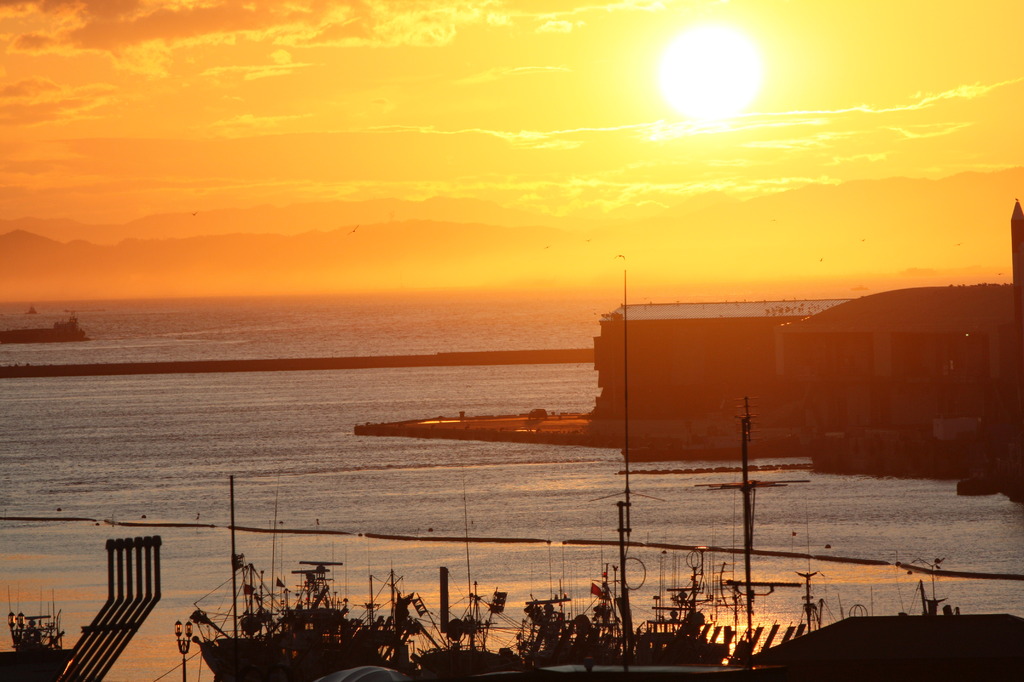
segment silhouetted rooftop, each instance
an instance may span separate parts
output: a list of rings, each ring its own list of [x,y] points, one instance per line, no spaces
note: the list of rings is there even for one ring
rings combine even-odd
[[[1024,661],[1024,649],[1020,646],[1024,633],[1024,619],[1007,613],[951,616],[888,616],[847,618],[816,631],[773,647],[755,656],[755,663],[772,665],[793,663],[798,661],[909,660],[1012,658]]]
[[[682,303],[628,304],[628,317],[629,321],[736,318],[802,317],[816,314],[837,305],[844,303],[849,299],[824,299],[820,300],[758,301],[717,302],[705,303]],[[623,307],[621,306],[613,312],[605,315],[603,319],[614,319],[623,315]]]
[[[941,333],[978,331],[1013,322],[1013,285],[984,284],[984,285],[910,288],[878,293],[843,303],[809,318],[786,326],[786,332],[884,331]]]

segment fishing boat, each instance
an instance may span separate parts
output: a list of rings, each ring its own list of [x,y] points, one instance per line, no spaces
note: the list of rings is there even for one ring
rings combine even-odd
[[[272,587],[268,588],[262,573],[240,553],[236,553],[234,476],[230,476],[232,586],[227,608],[211,614],[197,603],[188,620],[196,626],[197,634],[193,639],[199,646],[204,661],[213,673],[215,682],[239,682],[250,679],[310,682],[340,670],[366,666],[410,671],[409,641],[423,629],[409,609],[414,608],[419,616],[427,612],[421,598],[414,593],[402,595],[400,578],[390,571],[387,580],[375,582],[371,575],[369,600],[360,616],[351,615],[353,604],[335,591],[330,566],[342,566],[341,562],[321,561],[302,561],[292,575],[297,576],[298,586],[291,591],[280,578],[271,578]],[[386,602],[380,601],[386,589],[389,596]]]
[[[728,659],[734,633],[732,628],[710,622],[702,609],[725,601],[720,578],[717,585],[706,580],[704,551],[692,550],[687,556],[687,565],[691,572],[689,584],[681,587],[667,588],[666,595],[655,595],[652,609],[654,616],[644,623],[637,638],[637,662],[647,665],[719,664]]]
[[[447,567],[440,567],[440,612],[436,632],[423,631],[424,639],[422,649],[411,656],[422,675],[437,678],[449,678],[523,670],[522,660],[510,648],[502,647],[495,651],[488,648],[488,638],[495,625],[495,617],[504,614],[507,592],[495,590],[489,601],[478,594],[478,585],[474,582],[468,596],[469,602],[464,614],[457,618],[449,618],[449,592]]]
[[[12,641],[13,651],[0,653],[0,678],[14,680],[50,682],[56,678],[71,658],[73,651],[62,648],[62,638],[65,633],[60,628],[60,613],[28,616],[21,612],[16,615],[13,611],[8,614],[8,623]]]
[[[89,340],[85,332],[80,326],[76,314],[71,314],[67,320],[54,322],[52,327],[36,328],[25,328],[0,331],[0,343],[36,343],[75,342]]]
[[[23,682],[101,682],[144,622],[160,598],[160,536],[108,540],[106,546],[108,557],[108,598],[72,649],[63,649],[63,632],[60,625],[60,612],[34,616],[10,612],[8,620],[14,651],[0,652],[0,680]]]
[[[292,573],[300,578],[294,591],[288,590],[279,578],[274,585],[280,592],[268,588],[253,564],[244,564],[244,556],[238,572],[241,579],[239,599],[242,609],[235,619],[233,613],[211,615],[198,606],[189,618],[197,627],[197,641],[204,661],[219,682],[250,679],[275,679],[275,675],[292,682],[309,682],[339,670],[372,665],[411,672],[408,654],[410,638],[421,630],[419,621],[411,615],[411,608],[422,609],[422,601],[414,594],[401,595],[400,579],[393,575],[378,584],[380,589],[364,606],[362,616],[353,616],[349,598],[339,596],[334,590],[329,566],[342,565],[336,562],[304,561]],[[377,602],[385,589],[393,595],[389,606]]]
[[[521,632],[517,639],[517,651],[527,667],[532,668],[581,664],[586,660],[602,666],[617,663],[621,660],[623,641],[622,623],[613,592],[615,580],[608,580],[609,568],[606,564],[600,582],[591,582],[592,604],[582,613],[571,615],[571,597],[563,593],[547,599],[532,599],[526,603],[526,615]]]

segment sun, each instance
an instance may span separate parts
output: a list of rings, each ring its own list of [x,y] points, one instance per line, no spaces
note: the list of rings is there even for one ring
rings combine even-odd
[[[742,33],[726,26],[708,25],[693,28],[679,36],[667,49],[662,59],[659,74],[659,85],[664,96],[671,106],[688,117],[699,119],[718,119],[733,116],[744,110],[756,96],[761,86],[762,72],[761,58],[754,44]]]

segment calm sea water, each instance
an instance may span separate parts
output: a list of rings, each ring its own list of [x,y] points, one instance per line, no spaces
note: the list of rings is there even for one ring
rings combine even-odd
[[[106,538],[161,534],[164,595],[107,679],[135,681],[181,674],[172,623],[186,618],[204,595],[215,602],[230,574],[228,476],[235,476],[237,522],[250,527],[348,531],[353,535],[238,534],[238,549],[269,574],[288,576],[299,560],[343,561],[335,576],[337,589],[365,602],[372,574],[378,582],[392,570],[436,608],[438,566],[450,567],[456,592],[508,590],[510,624],[518,623],[522,601],[564,590],[586,607],[591,581],[618,558],[608,548],[562,545],[566,539],[614,540],[617,523],[615,502],[624,485],[617,451],[576,447],[355,437],[353,424],[441,415],[519,413],[537,407],[558,411],[587,411],[598,393],[596,372],[586,365],[556,365],[6,380],[0,383],[0,576],[13,611],[45,611],[52,599],[62,611],[69,647],[106,598]],[[581,299],[554,301],[419,296],[411,299],[262,299],[38,304],[40,316],[23,317],[24,304],[0,306],[0,327],[48,324],[75,308],[93,340],[82,344],[0,346],[0,364],[431,353],[441,351],[588,347],[598,331],[598,317],[618,302]],[[763,474],[774,479],[809,478],[809,482],[759,492],[755,541],[760,548],[905,562],[942,559],[949,570],[1024,574],[1024,508],[1000,496],[957,498],[953,482],[801,474]],[[698,545],[738,546],[739,499],[732,492],[709,492],[698,484],[732,480],[729,474],[634,476],[633,540]],[[797,581],[796,571],[818,570],[812,592],[827,601],[826,621],[861,605],[876,615],[918,610],[917,577],[892,566],[866,567],[840,563],[756,558],[755,579]],[[1024,615],[1024,582],[943,578],[935,582],[934,592],[967,613],[1002,612]],[[659,590],[684,579],[686,553],[637,549],[628,567],[641,615]],[[781,589],[758,601],[759,620],[792,623],[800,619],[802,589]],[[367,539],[363,532],[426,536],[486,536],[551,541],[511,545]],[[209,522],[217,528],[130,528],[106,522]],[[742,573],[734,554],[707,555],[708,567]],[[12,516],[79,516],[93,521],[18,522]],[[191,660],[188,679],[212,679],[197,659]]]

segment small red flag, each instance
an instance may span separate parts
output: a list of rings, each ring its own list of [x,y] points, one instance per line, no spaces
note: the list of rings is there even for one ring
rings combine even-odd
[[[243,584],[243,594],[246,595],[252,595],[254,592],[254,587],[248,584]]]
[[[592,595],[600,597],[603,595],[603,591],[596,583],[592,583],[591,590]]]

